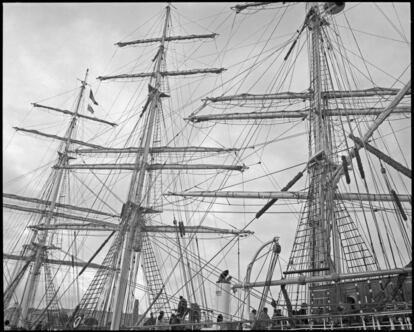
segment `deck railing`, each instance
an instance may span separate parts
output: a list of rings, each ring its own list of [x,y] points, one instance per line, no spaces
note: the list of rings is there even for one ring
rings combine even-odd
[[[271,330],[355,330],[412,330],[412,309],[401,310],[381,312],[342,314],[333,315],[329,314],[296,315],[292,317],[280,316],[274,317],[270,320],[258,320],[258,329]],[[133,330],[185,330],[189,329],[196,330],[249,330],[254,322],[250,320],[240,320],[238,321],[223,322],[217,323],[213,321],[196,323],[187,322],[180,324],[157,326],[158,325],[133,327],[124,327],[124,329]]]

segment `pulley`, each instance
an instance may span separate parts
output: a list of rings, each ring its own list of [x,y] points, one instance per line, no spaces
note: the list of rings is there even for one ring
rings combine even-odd
[[[182,221],[179,221],[178,223],[179,231],[182,238],[185,234],[185,229],[184,225]]]
[[[324,5],[324,9],[326,13],[333,15],[337,14],[342,11],[345,7],[345,2],[326,2]]]

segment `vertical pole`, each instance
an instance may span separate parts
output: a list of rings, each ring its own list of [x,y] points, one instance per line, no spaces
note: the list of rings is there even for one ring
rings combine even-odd
[[[318,217],[316,223],[318,223],[317,230],[315,237],[315,253],[313,258],[314,264],[314,269],[320,267],[321,261],[324,261],[324,266],[329,265],[331,272],[335,271],[337,272],[341,271],[340,260],[340,240],[338,236],[338,227],[335,219],[333,198],[334,190],[327,181],[329,173],[332,172],[329,165],[331,160],[332,142],[331,142],[329,117],[325,117],[324,113],[325,111],[321,96],[324,88],[322,82],[322,63],[321,31],[322,21],[320,16],[318,4],[312,4],[313,14],[308,18],[310,19],[309,26],[311,29],[311,57],[312,61],[311,66],[312,110],[312,114],[314,145],[314,153],[324,152],[325,158],[322,165],[315,166],[311,172],[312,180],[317,202],[314,213]],[[334,267],[329,260],[330,254],[330,231],[332,231],[333,257]],[[319,271],[313,274],[318,275]]]
[[[310,148],[311,155],[322,153],[323,159],[311,167],[309,171],[310,177],[310,193],[314,196],[308,201],[309,207],[309,225],[312,230],[312,239],[310,258],[312,269],[316,269],[330,267],[325,271],[314,271],[310,274],[315,276],[341,271],[340,260],[340,243],[339,232],[335,214],[335,204],[333,200],[334,189],[327,180],[332,172],[332,140],[330,119],[325,115],[328,105],[323,102],[322,94],[327,87],[324,83],[324,75],[327,75],[327,64],[323,56],[323,41],[321,37],[321,31],[324,21],[320,16],[319,3],[310,3],[308,14],[308,27],[310,31],[310,77],[311,99],[310,111],[311,121],[310,125],[312,133],[311,137],[314,141]],[[309,286],[305,288],[305,298],[314,298]],[[331,244],[333,252],[331,256]]]
[[[194,302],[192,303],[197,303],[196,296],[193,279],[191,272],[190,264],[187,251],[184,251],[184,253],[183,260],[185,255],[185,257],[187,266],[187,271],[190,285],[192,290],[191,295],[192,293],[192,297],[190,301]],[[184,238],[183,237],[184,247],[187,248],[188,246]]]
[[[237,251],[238,259],[238,280],[242,280],[240,278],[240,237],[239,235],[237,239],[238,243],[238,253]]]
[[[118,283],[115,295],[113,312],[111,326],[111,330],[119,330],[126,292],[127,283],[135,280],[130,280],[134,274],[134,267],[130,269],[131,259],[136,232],[141,232],[143,221],[142,214],[139,209],[142,200],[146,169],[153,129],[155,114],[160,102],[159,90],[161,87],[161,64],[164,58],[165,50],[164,48],[170,14],[170,6],[166,6],[166,14],[163,32],[155,69],[155,85],[156,93],[151,99],[148,112],[148,127],[144,134],[145,142],[144,150],[142,154],[138,153],[135,160],[136,168],[133,173],[130,185],[128,199],[139,206],[137,208],[133,208],[131,213],[125,213],[123,217],[127,219],[125,223],[125,231],[128,231],[126,240],[123,249],[120,270],[118,279]],[[142,240],[142,234],[137,234]]]
[[[40,236],[39,241],[35,250],[36,252],[32,270],[28,277],[27,290],[24,294],[22,302],[22,307],[21,320],[18,325],[25,328],[29,328],[29,308],[32,304],[34,300],[35,291],[37,288],[37,283],[45,253],[45,248],[47,239],[48,231],[44,231]],[[76,125],[77,117],[85,88],[86,88],[86,82],[89,70],[87,68],[84,81],[82,81],[82,85],[74,113],[69,127],[67,131],[64,151],[59,157],[58,165],[60,166],[67,165],[68,162],[67,155],[70,145],[70,140]],[[49,226],[53,217],[53,213],[58,197],[64,172],[64,169],[58,168],[54,170],[53,177],[55,177],[53,184],[51,198],[51,204],[45,217],[45,227]]]
[[[80,303],[79,285],[79,278],[76,278],[76,303]],[[74,254],[76,258],[77,256],[77,252],[76,239],[77,241],[76,231],[74,231]],[[78,270],[77,266],[74,267],[75,271],[75,275],[78,275]]]
[[[191,294],[188,287],[188,283],[186,270],[185,268],[184,257],[182,253],[182,249],[181,244],[179,237],[178,230],[178,226],[176,226],[177,231],[176,233],[177,241],[179,252],[179,259],[181,263],[182,271],[184,278],[186,293],[188,301],[191,302]],[[174,225],[177,225],[177,223],[175,219],[174,220]]]
[[[141,252],[137,252],[133,254],[133,257],[130,268],[132,272],[133,270],[132,276],[130,276],[129,280],[134,281],[136,280],[138,273],[139,265],[141,257]],[[135,287],[132,281],[130,284],[129,282],[129,289],[127,292],[130,296],[127,297],[127,304],[126,309],[128,313],[128,311],[131,305],[130,300],[134,301],[134,291],[130,289]],[[150,206],[151,198],[151,193],[149,189],[146,194],[147,207],[148,206]],[[148,172],[148,183],[152,183],[152,172]],[[144,257],[142,261],[145,261]]]
[[[309,18],[309,27],[311,30],[310,46],[311,50],[310,79],[311,94],[311,103],[310,107],[311,117],[311,124],[314,149],[310,154],[318,153],[322,148],[320,131],[321,127],[321,119],[320,115],[321,109],[321,95],[320,68],[319,45],[319,15],[318,4],[311,3],[311,8],[308,10],[314,12]],[[320,253],[323,253],[323,241],[321,237],[322,231],[324,227],[323,222],[323,198],[321,185],[320,166],[315,165],[310,169],[311,185],[311,189],[314,193],[314,201],[310,202],[309,211],[309,221],[312,225],[312,241],[311,260],[312,264],[311,268],[315,269],[319,267],[320,257]]]
[[[203,302],[203,305],[206,310],[206,320],[209,321],[210,319],[210,313],[208,309],[207,298],[206,294],[205,285],[201,261],[198,240],[197,236],[195,237],[197,248],[198,264],[198,268],[200,272],[199,274],[200,282],[200,290],[201,298]]]
[[[238,280],[242,280],[240,278],[240,236],[238,236],[237,240],[238,246],[238,250],[237,254],[238,258]],[[240,309],[240,320],[243,320],[244,314],[244,304],[241,311]],[[238,301],[242,300],[241,299],[241,292],[239,292],[237,296]],[[249,317],[249,308],[248,311],[248,316],[246,317]]]

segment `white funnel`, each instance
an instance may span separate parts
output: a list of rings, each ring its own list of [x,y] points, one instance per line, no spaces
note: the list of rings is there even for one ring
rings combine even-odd
[[[231,284],[228,282],[217,282],[216,285],[217,311],[223,315],[223,321],[231,321],[230,310],[231,288]]]

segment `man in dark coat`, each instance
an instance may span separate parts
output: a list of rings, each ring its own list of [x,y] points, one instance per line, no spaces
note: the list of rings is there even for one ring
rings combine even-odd
[[[153,314],[151,311],[150,316],[146,321],[145,321],[143,325],[146,326],[155,325],[156,321],[156,319],[155,319]]]
[[[182,296],[180,296],[177,310],[177,314],[180,319],[183,319],[185,316],[187,312],[187,303],[186,299]]]

